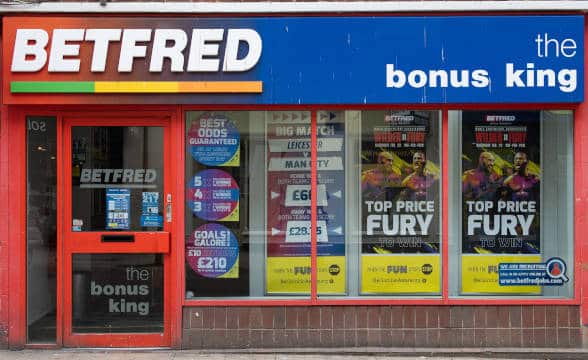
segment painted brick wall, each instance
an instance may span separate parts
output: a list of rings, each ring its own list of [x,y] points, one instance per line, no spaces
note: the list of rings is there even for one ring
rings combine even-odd
[[[517,347],[549,347],[576,348],[582,346],[579,306],[336,306],[292,307],[199,307],[183,308],[183,347],[187,349],[212,348],[269,348],[292,347]]]
[[[8,206],[0,206],[0,348],[7,348],[8,324],[8,235]],[[4,116],[0,116],[0,199],[8,199],[7,182],[7,164],[8,160],[7,151],[8,147],[7,145],[6,124]]]

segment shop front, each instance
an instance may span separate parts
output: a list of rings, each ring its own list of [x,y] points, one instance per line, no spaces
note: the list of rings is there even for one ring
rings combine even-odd
[[[7,204],[0,229],[7,237],[5,247],[7,307],[0,294],[0,327],[6,328],[8,347],[153,347],[198,348],[388,346],[400,347],[581,347],[588,300],[584,298],[584,241],[588,147],[584,91],[584,16],[575,14],[406,15],[348,16],[91,16],[3,16],[3,51],[1,195]]]

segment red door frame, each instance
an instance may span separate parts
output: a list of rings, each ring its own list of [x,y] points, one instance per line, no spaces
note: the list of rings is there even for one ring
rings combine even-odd
[[[64,198],[66,183],[65,179],[68,169],[71,174],[71,162],[65,161],[65,156],[71,156],[71,147],[65,145],[65,124],[72,121],[68,119],[80,119],[76,124],[91,125],[121,125],[121,118],[129,122],[125,125],[147,125],[156,124],[164,127],[164,161],[165,167],[164,188],[166,192],[171,194],[173,200],[178,199],[178,182],[177,178],[178,164],[172,160],[172,154],[177,152],[181,145],[172,140],[181,129],[176,122],[178,113],[168,107],[161,107],[146,111],[134,110],[130,107],[111,107],[106,111],[96,107],[81,108],[33,107],[5,107],[4,115],[9,133],[9,166],[15,170],[11,172],[8,195],[8,203],[15,216],[8,229],[9,240],[9,261],[10,275],[8,283],[10,307],[8,319],[9,327],[9,343],[12,348],[52,348],[64,346],[64,335],[66,331],[67,313],[64,306],[68,306],[66,292],[72,281],[65,272],[71,268],[71,249],[64,245],[64,232],[72,229],[65,226],[66,206],[71,209],[71,202]],[[54,116],[57,120],[57,226],[58,230],[57,239],[57,303],[56,344],[27,344],[26,317],[26,280],[26,133],[25,116]],[[155,249],[150,245],[139,245],[135,252],[156,251],[167,251],[164,260],[165,305],[164,312],[164,334],[145,336],[138,334],[115,336],[108,336],[91,334],[77,335],[70,346],[114,347],[118,346],[147,347],[168,347],[179,348],[181,339],[181,295],[177,293],[178,275],[181,270],[173,261],[179,248],[176,244],[178,240],[178,206],[172,206],[173,222],[163,226],[171,235],[166,249]],[[122,252],[116,246],[99,251],[102,252]],[[82,246],[75,249],[76,252],[88,252],[93,248]]]
[[[169,145],[170,141],[170,129],[169,118],[132,118],[124,117],[103,119],[83,117],[68,117],[63,119],[62,169],[63,187],[63,220],[61,230],[63,238],[62,242],[63,246],[62,257],[63,272],[61,277],[63,281],[63,301],[60,306],[63,311],[63,346],[88,347],[166,347],[170,346],[170,310],[168,302],[171,290],[169,284],[169,270],[171,261],[169,251],[169,240],[172,224],[165,221],[163,231],[150,233],[144,232],[121,232],[116,234],[135,234],[135,243],[114,243],[102,244],[100,239],[101,235],[109,232],[73,232],[71,227],[72,219],[72,176],[72,164],[71,160],[72,154],[71,142],[72,138],[72,127],[77,126],[159,126],[164,128],[163,143],[163,169],[164,177],[162,202],[165,201],[166,194],[171,194],[171,180],[169,175],[170,157]],[[163,253],[164,272],[164,334],[157,333],[139,334],[140,333],[106,334],[97,333],[89,334],[72,334],[72,260],[75,253]]]

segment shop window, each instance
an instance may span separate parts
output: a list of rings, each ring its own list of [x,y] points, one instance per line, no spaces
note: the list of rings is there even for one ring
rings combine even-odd
[[[186,195],[185,226],[185,246],[186,298],[227,297],[261,297],[267,294],[308,294],[310,290],[310,202],[306,200],[310,187],[310,149],[309,144],[310,112],[218,111],[191,111],[186,113],[186,162],[185,173]],[[286,191],[295,191],[299,200],[293,203],[286,201]],[[291,137],[299,137],[296,149],[286,139]],[[286,239],[287,231],[292,233],[291,242]],[[298,187],[287,187],[290,183]],[[285,262],[289,268],[283,268]],[[292,272],[295,267],[297,275]]]
[[[573,112],[567,111],[450,111],[449,116],[450,135],[449,144],[451,183],[449,191],[450,207],[450,295],[471,295],[573,297]]]
[[[419,296],[441,297],[443,262],[447,260],[450,296],[488,295],[573,297],[573,112],[567,111],[450,111],[448,121],[449,187],[443,191],[441,112],[436,110],[316,110],[317,158],[316,209],[317,217],[317,294],[324,298],[342,296],[351,298]],[[186,298],[293,296],[310,295],[311,261],[311,111],[191,111],[186,113]],[[448,195],[448,240],[442,239],[442,191]],[[448,242],[449,259],[442,259],[443,240]]]

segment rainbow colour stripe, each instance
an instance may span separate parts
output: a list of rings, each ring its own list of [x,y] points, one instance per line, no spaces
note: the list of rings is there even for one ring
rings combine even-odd
[[[9,84],[11,93],[108,93],[112,94],[117,93],[262,93],[263,87],[263,81],[147,81],[13,81]]]

